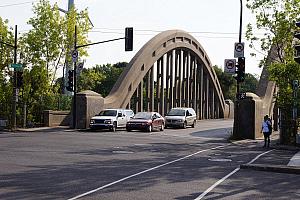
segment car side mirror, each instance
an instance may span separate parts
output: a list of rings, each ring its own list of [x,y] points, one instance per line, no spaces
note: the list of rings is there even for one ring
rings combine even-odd
[[[122,113],[118,113],[118,117],[122,117],[123,116]]]

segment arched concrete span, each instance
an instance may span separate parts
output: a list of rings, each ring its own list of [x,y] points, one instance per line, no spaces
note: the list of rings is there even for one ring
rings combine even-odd
[[[218,80],[209,58],[200,43],[192,36],[185,31],[177,30],[170,30],[161,33],[154,37],[142,47],[132,59],[119,78],[110,93],[104,100],[104,108],[132,107],[131,98],[137,96],[136,111],[147,110],[154,110],[158,111],[163,115],[172,107],[178,106],[193,107],[197,112],[199,119],[206,118],[213,118],[228,117],[228,113],[233,113],[233,111],[229,111],[229,106],[225,103],[222,91]],[[146,87],[146,95],[143,99],[143,93]]]

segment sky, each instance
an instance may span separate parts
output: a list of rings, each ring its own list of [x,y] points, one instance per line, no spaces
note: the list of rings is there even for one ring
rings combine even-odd
[[[93,66],[97,64],[102,64],[122,62],[129,62],[144,44],[159,33],[166,30],[179,29],[187,32],[194,36],[203,47],[210,59],[213,65],[217,65],[222,68],[224,67],[224,59],[229,59],[234,58],[234,43],[239,41],[240,0],[111,0],[107,1],[101,0],[74,0],[75,6],[78,10],[88,9],[89,15],[94,27],[89,33],[89,41],[95,42],[123,37],[125,27],[134,27],[134,38],[133,51],[129,52],[125,52],[124,47],[124,40],[117,41],[90,46],[88,50],[89,56],[85,58],[86,62],[85,67]],[[18,32],[21,33],[27,32],[31,28],[27,23],[28,19],[33,16],[32,8],[32,4],[37,2],[37,0],[0,0],[0,16],[4,19],[8,19],[11,27],[18,25]],[[249,43],[244,36],[247,23],[255,24],[255,16],[245,7],[246,1],[243,0],[243,15],[242,40],[245,44],[246,73],[261,75],[261,70],[258,66],[259,61],[263,56],[251,57],[250,53],[254,51],[248,47]],[[58,6],[63,9],[67,10],[68,4],[68,0],[50,0],[51,5],[57,2]]]

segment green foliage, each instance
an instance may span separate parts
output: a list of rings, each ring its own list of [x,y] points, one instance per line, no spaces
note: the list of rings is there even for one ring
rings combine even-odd
[[[74,8],[66,15],[59,12],[57,5],[51,6],[48,0],[40,0],[33,5],[33,10],[34,16],[29,19],[27,23],[33,27],[27,33],[19,34],[18,43],[18,63],[22,63],[24,67],[23,77],[24,83],[19,93],[19,102],[17,106],[17,123],[20,124],[22,118],[24,105],[27,105],[27,112],[28,120],[37,123],[42,123],[42,111],[48,109],[58,110],[56,109],[66,110],[70,110],[71,101],[71,97],[61,96],[61,84],[56,84],[57,72],[58,68],[62,66],[69,66],[71,56],[70,52],[74,49],[74,33],[75,25],[77,25],[77,45],[88,44],[87,33],[92,28],[88,19],[88,14],[87,10],[79,12]],[[13,61],[13,50],[5,46],[0,44],[0,71],[0,117],[8,118],[11,114],[12,85],[10,81],[11,79],[7,65]],[[0,40],[13,44],[14,36],[7,26],[8,21],[4,21],[0,17]],[[80,56],[87,56],[86,48],[79,48]]]
[[[241,85],[241,89],[240,87],[241,92],[249,92],[256,93],[256,91],[258,84],[258,80],[254,75],[247,73],[245,75],[245,80]]]
[[[95,67],[83,70],[78,80],[78,91],[89,90],[95,91],[96,92],[100,94],[104,97],[108,95],[112,88],[115,83],[122,72],[123,71],[123,67],[126,66],[126,63],[118,63],[113,65],[109,64],[103,65],[96,65]]]
[[[251,43],[250,47],[254,49],[257,41],[260,41],[260,48],[266,55],[261,62],[261,66],[267,66],[270,74],[270,80],[275,81],[279,89],[276,99],[277,102],[282,114],[282,124],[291,124],[291,116],[293,104],[296,100],[298,103],[299,99],[293,99],[292,82],[294,80],[300,80],[300,65],[296,63],[293,58],[294,54],[293,43],[294,45],[294,34],[297,29],[295,22],[300,20],[300,0],[287,0],[283,1],[279,0],[247,0],[247,6],[256,16],[256,29],[264,31],[264,35],[260,37],[253,33],[253,25],[249,24],[246,36]],[[282,139],[283,143],[293,143],[294,139],[294,134],[290,132],[292,129],[286,129]]]
[[[228,74],[223,72],[222,69],[217,66],[214,66],[214,69],[216,73],[220,84],[222,89],[223,93],[225,99],[232,99],[230,100],[234,101],[236,94],[236,81],[233,77],[232,75]]]
[[[13,49],[10,47],[4,44],[0,44],[0,98],[0,118],[3,118],[8,119],[10,115],[11,111],[12,87],[11,76],[11,74],[9,71],[8,65],[13,62]],[[14,44],[13,39],[14,39],[12,31],[8,26],[8,20],[3,20],[0,16],[0,41],[6,43],[13,45]]]
[[[230,99],[233,101],[235,100],[236,92],[236,81],[233,77],[232,75],[228,74],[223,72],[222,69],[217,66],[214,66],[214,69],[216,73],[223,92],[224,98],[226,99]],[[241,85],[240,92],[250,92],[255,93],[258,84],[258,80],[252,74],[246,73],[245,76],[245,80]]]

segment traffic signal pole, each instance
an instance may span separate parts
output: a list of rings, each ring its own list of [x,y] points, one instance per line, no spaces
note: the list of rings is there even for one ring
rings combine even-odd
[[[133,29],[132,27],[128,28],[129,27],[125,28],[125,37],[118,38],[114,39],[97,42],[83,45],[77,45],[77,27],[75,24],[74,39],[74,51],[77,52],[79,48],[90,46],[98,44],[105,43],[118,40],[125,39],[125,51],[132,51],[133,49]],[[76,120],[77,122],[76,115],[77,110],[76,107],[77,100],[76,102],[77,88],[77,60],[76,58],[73,62],[73,77],[74,75],[73,82],[73,93],[74,91],[73,105],[73,128],[77,129],[75,128],[77,127]]]
[[[235,102],[234,117],[234,122],[233,133],[234,137],[238,137],[239,129],[238,121],[239,105],[238,98],[240,91],[240,86],[239,81],[237,78],[236,98]],[[241,43],[242,35],[242,15],[243,7],[242,0],[240,0],[240,15],[239,32],[239,43]]]

